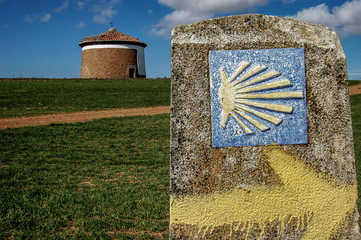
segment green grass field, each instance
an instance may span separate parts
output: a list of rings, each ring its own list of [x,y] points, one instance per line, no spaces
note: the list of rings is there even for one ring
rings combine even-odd
[[[356,166],[358,185],[358,194],[359,192],[358,207],[361,214],[361,94],[358,95],[356,95],[350,96],[350,100],[352,113],[352,121],[354,138],[355,156],[356,162]]]
[[[6,118],[20,116],[25,116],[65,112],[69,112],[106,109],[119,108],[128,108],[158,106],[167,106],[171,103],[169,94],[170,84],[170,79],[141,79],[136,81],[132,80],[79,80],[74,79],[70,80],[16,81],[0,81],[0,118]]]
[[[162,115],[103,119],[88,122],[72,124],[53,124],[49,126],[30,127],[0,130],[0,239],[168,239],[169,193],[169,114]],[[0,82],[1,92],[2,116],[13,116],[24,115],[48,113],[40,107],[30,111],[26,110],[41,97],[52,112],[65,111],[108,108],[107,101],[111,106],[124,107],[116,103],[121,97],[110,97],[96,90],[102,81],[87,82],[73,80],[68,88],[58,81],[31,82],[25,87],[20,85],[26,82]],[[125,86],[134,90],[134,94],[129,94],[126,107],[134,107],[169,104],[169,80],[162,80],[149,90],[142,86],[138,81],[117,83],[110,81],[103,81],[108,92],[124,91]],[[357,172],[361,173],[361,95],[351,96]],[[61,97],[67,96],[66,91],[58,94],[50,89],[52,84],[68,89],[70,100],[59,103]],[[91,85],[88,94],[82,94],[76,104],[76,92]],[[149,93],[147,97],[137,97],[139,92]],[[145,99],[158,99],[156,103],[146,103]],[[47,100],[46,88],[52,92]],[[11,104],[17,102],[17,98],[21,99],[13,108]],[[358,181],[361,182],[361,174],[358,175]],[[47,88],[38,86],[45,84]]]
[[[169,152],[169,114],[152,116],[103,119],[85,123],[71,124],[58,124],[46,126],[1,130],[0,144],[2,148],[0,155],[0,239],[11,237],[18,239],[99,239],[163,239],[167,239],[168,220]]]
[[[349,86],[351,86],[361,84],[361,80],[349,80],[348,82]]]

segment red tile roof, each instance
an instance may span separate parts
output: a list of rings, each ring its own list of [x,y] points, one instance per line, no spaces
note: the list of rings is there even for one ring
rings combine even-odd
[[[112,28],[111,28],[106,32],[102,33],[96,36],[92,36],[83,38],[82,41],[79,45],[82,46],[89,44],[99,43],[104,42],[112,42],[129,43],[139,45],[146,47],[147,45],[143,42],[129,35],[116,31],[116,29]]]

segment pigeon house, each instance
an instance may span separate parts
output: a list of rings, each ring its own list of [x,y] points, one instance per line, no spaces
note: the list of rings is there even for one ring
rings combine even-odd
[[[82,49],[81,78],[119,79],[140,78],[145,78],[146,76],[144,49],[147,45],[147,44],[129,35],[119,32],[115,28],[110,28],[107,32],[98,35],[96,36],[84,37],[79,45]]]

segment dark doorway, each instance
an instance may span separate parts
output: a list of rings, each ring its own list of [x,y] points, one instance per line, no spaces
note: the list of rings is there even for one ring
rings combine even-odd
[[[129,78],[135,78],[136,77],[135,74],[135,69],[133,68],[129,68]]]

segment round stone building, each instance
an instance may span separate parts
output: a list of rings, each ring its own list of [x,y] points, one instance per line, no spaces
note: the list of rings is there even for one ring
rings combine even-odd
[[[144,49],[147,45],[136,38],[117,31],[113,28],[110,28],[107,32],[98,35],[96,36],[84,37],[79,45],[82,49],[81,78],[91,78],[114,79],[137,78],[146,78],[145,62]]]

